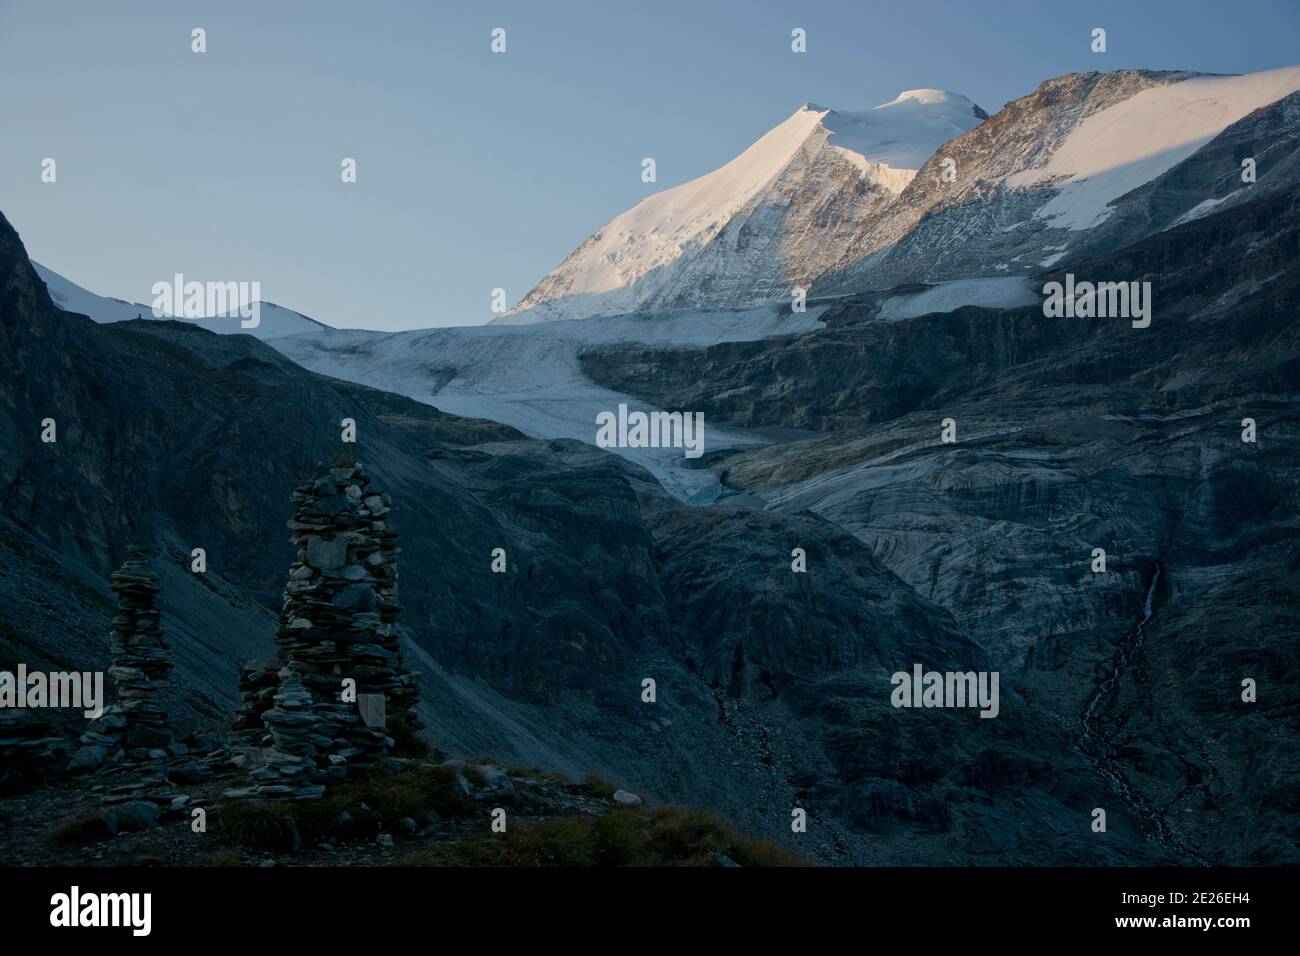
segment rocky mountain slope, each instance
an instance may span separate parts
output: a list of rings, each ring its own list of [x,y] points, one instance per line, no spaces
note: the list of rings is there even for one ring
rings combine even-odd
[[[947,143],[916,172],[843,115],[806,109],[705,186],[638,207],[615,233],[626,260],[593,236],[517,319],[589,316],[579,321],[412,333],[309,332],[264,343],[169,322],[95,323],[57,310],[7,225],[0,243],[0,593],[11,612],[0,627],[0,662],[89,667],[103,660],[110,606],[104,580],[130,540],[159,548],[164,619],[179,647],[174,710],[191,729],[219,721],[232,709],[236,660],[266,653],[289,555],[282,529],[293,484],[336,450],[341,418],[358,420],[361,457],[395,498],[409,662],[422,672],[426,725],[443,748],[580,776],[593,770],[654,798],[707,806],[818,861],[880,863],[1296,863],[1296,750],[1297,408],[1300,380],[1296,69],[1236,78],[1128,71],[1060,77]],[[687,470],[677,449],[642,462],[591,448],[595,410],[619,403],[703,412],[717,441]],[[918,663],[929,670],[998,670],[1003,697],[996,721],[965,710],[891,708],[889,675]],[[1126,318],[1045,318],[1041,288],[1070,274],[1081,280],[1151,283],[1152,324],[1137,329]],[[775,304],[733,308],[750,297],[780,300],[798,264],[818,294],[803,314]],[[789,811],[809,809],[809,834],[790,834]],[[208,548],[211,571],[188,572],[193,546]],[[59,443],[39,442],[43,418],[58,420]],[[934,106],[920,90],[889,109]],[[489,570],[495,547],[509,553],[507,574]],[[1107,833],[1090,831],[1093,808],[1108,810]],[[793,549],[806,551],[808,572],[791,571]],[[657,681],[653,706],[640,698],[644,678]],[[1258,701],[1241,700],[1244,679],[1258,683]],[[728,307],[647,309],[718,301]]]
[[[593,771],[654,798],[710,807],[738,824],[822,861],[896,862],[980,858],[1101,860],[1146,851],[1135,824],[1116,823],[1123,847],[1055,835],[1096,785],[1062,736],[1044,735],[1014,686],[1003,688],[1002,719],[986,722],[970,712],[925,712],[921,720],[901,720],[889,705],[890,673],[918,661],[944,670],[997,666],[944,612],[888,571],[864,544],[821,517],[766,513],[743,505],[688,510],[632,464],[576,442],[533,442],[498,424],[454,418],[407,399],[308,373],[249,336],[218,336],[177,323],[147,321],[102,325],[55,309],[11,228],[0,228],[0,430],[8,454],[0,464],[0,589],[8,611],[0,643],[0,663],[44,667],[101,668],[112,609],[104,581],[132,540],[157,548],[164,622],[177,662],[167,704],[184,730],[229,719],[240,659],[266,655],[290,553],[284,527],[292,485],[337,448],[340,419],[357,419],[360,455],[392,495],[402,551],[407,660],[423,675],[426,724],[439,747],[579,776]],[[1053,783],[1030,793],[986,777],[990,760]],[[800,837],[789,830],[791,807],[803,807],[815,823]],[[810,573],[793,574],[789,556],[796,545],[807,550]],[[190,548],[207,549],[208,572],[189,572]],[[495,547],[507,549],[508,573],[489,570]],[[57,421],[58,442],[38,438],[46,416]],[[655,704],[640,699],[647,676],[658,683]]]
[[[1297,630],[1297,436],[1300,432],[1300,327],[1294,322],[1300,291],[1300,190],[1256,192],[1254,200],[1199,218],[1113,253],[1062,263],[1035,283],[1074,273],[1080,279],[1150,281],[1157,306],[1150,328],[1136,330],[1124,319],[1046,319],[1040,306],[1005,309],[960,308],[949,313],[882,322],[882,296],[865,294],[840,300],[824,313],[825,328],[805,335],[690,350],[609,350],[586,353],[582,367],[597,381],[659,403],[701,408],[720,421],[819,429],[821,436],[718,457],[712,466],[741,498],[779,513],[816,513],[849,530],[915,590],[948,610],[979,646],[1013,667],[1027,694],[1123,794],[1157,841],[1186,860],[1253,862],[1294,860],[1296,766],[1296,674],[1289,650]],[[1246,677],[1272,688],[1273,700],[1247,705],[1239,696]],[[941,420],[956,423],[957,442],[941,442]],[[1107,552],[1106,573],[1093,573],[1094,547]],[[1241,441],[1246,417],[1258,427],[1258,442]]]

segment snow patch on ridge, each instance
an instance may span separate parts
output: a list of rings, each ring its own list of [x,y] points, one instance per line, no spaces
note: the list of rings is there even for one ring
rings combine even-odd
[[[896,321],[928,314],[950,312],[962,307],[971,306],[994,309],[1003,308],[1015,308],[1041,301],[1041,297],[1036,295],[1026,279],[1016,276],[1007,276],[942,282],[920,293],[891,297],[884,302],[878,317],[887,321]]]
[[[1111,202],[1181,163],[1225,129],[1252,112],[1300,89],[1300,67],[1290,67],[1240,76],[1196,77],[1144,90],[1081,121],[1043,167],[1014,174],[1006,180],[1011,187],[1033,187],[1060,183],[1060,191],[1039,210],[1038,217],[1050,220],[1051,226],[1079,230],[1093,228],[1111,215]]]
[[[1210,198],[1202,201],[1191,208],[1181,215],[1171,223],[1170,228],[1177,226],[1209,214],[1219,205],[1230,198],[1226,196],[1218,198]]]
[[[86,315],[96,322],[102,324],[142,319],[154,320],[152,306],[94,294],[61,275],[33,261],[32,265],[40,279],[45,282],[51,298],[57,306],[65,311]],[[173,320],[193,325],[220,334],[250,334],[263,340],[329,328],[323,323],[270,302],[261,301],[259,312],[260,324],[254,328],[243,328],[237,317],[197,319],[177,318]]]

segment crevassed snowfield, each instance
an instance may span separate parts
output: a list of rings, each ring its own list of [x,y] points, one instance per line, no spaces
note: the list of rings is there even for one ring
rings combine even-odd
[[[1057,227],[1079,230],[1094,227],[1110,215],[1108,204],[1186,159],[1229,126],[1254,111],[1300,89],[1300,67],[1289,67],[1240,76],[1197,77],[1145,90],[1085,119],[1074,129],[1045,166],[1009,176],[1008,185],[1019,187],[1039,185],[1059,177],[1064,179],[1059,192],[1037,213]]]
[[[825,306],[815,306],[800,314],[783,314],[777,305],[733,312],[675,312],[509,326],[491,325],[393,333],[329,330],[279,338],[270,343],[290,359],[313,371],[398,393],[456,415],[485,418],[508,424],[531,436],[541,438],[571,438],[595,444],[598,412],[616,412],[621,402],[631,410],[657,410],[638,399],[599,386],[582,373],[578,353],[593,346],[629,343],[694,347],[807,332],[820,327]],[[682,449],[609,449],[648,469],[670,493],[687,502],[706,503],[721,491],[713,471],[688,466]],[[750,433],[711,426],[706,418],[704,452],[762,444],[766,440]],[[688,412],[692,409],[658,409]]]

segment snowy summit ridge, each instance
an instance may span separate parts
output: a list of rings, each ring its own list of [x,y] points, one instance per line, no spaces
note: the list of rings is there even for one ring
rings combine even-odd
[[[943,143],[967,131],[988,115],[964,96],[942,90],[919,89],[901,92],[894,100],[867,111],[855,112],[825,111],[820,122],[831,133],[830,144],[863,161],[910,174],[907,181]]]

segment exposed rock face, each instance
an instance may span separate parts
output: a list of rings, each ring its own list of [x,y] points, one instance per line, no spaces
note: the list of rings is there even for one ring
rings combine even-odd
[[[1300,133],[1300,70],[1278,88],[1276,98],[1230,123],[1221,123],[1206,143],[1165,170],[1159,156],[1131,163],[1151,162],[1159,174],[1138,175],[1118,186],[1102,220],[1077,222],[1056,214],[1056,205],[1068,210],[1070,181],[1044,175],[1057,151],[1085,121],[1162,86],[1210,81],[1184,72],[1122,71],[1068,75],[1045,82],[1033,94],[1012,102],[976,129],[946,144],[920,171],[898,200],[853,239],[845,253],[813,285],[816,295],[836,295],[918,281],[930,282],[979,276],[1028,275],[1059,262],[1109,252],[1175,225],[1197,209],[1258,199],[1260,193],[1293,186]],[[1241,160],[1249,155],[1260,161],[1259,178],[1246,189],[1241,178]],[[1171,154],[1194,147],[1197,122],[1191,119]],[[957,176],[951,183],[943,179],[944,160],[956,162]],[[1248,84],[1265,73],[1227,80]],[[1208,90],[1202,98],[1212,103],[1219,93]],[[1118,181],[1126,175],[1122,168],[1112,173]]]
[[[116,688],[116,703],[105,708],[102,715],[91,722],[81,739],[84,748],[77,756],[78,767],[89,767],[103,759],[109,760],[126,756],[136,759],[147,759],[151,752],[165,748],[173,741],[173,732],[165,709],[160,698],[172,667],[169,649],[163,638],[156,598],[159,591],[158,576],[147,567],[148,553],[144,547],[131,546],[123,566],[112,574],[110,587],[118,596],[120,608],[113,620],[110,647],[113,662],[108,672]]]
[[[1066,392],[1071,408],[1092,408],[1102,415],[1118,396],[1170,412],[1202,401],[1276,390],[1279,377],[1291,374],[1288,350],[1252,348],[1237,323],[1224,320],[1226,309],[1249,320],[1259,341],[1288,340],[1293,331],[1286,318],[1295,259],[1297,196],[1294,190],[1258,192],[1255,201],[1233,212],[1198,219],[1114,253],[1062,263],[1033,277],[1034,290],[1071,272],[1080,280],[1151,281],[1156,311],[1151,329],[1130,331],[1140,337],[1140,350],[1122,334],[1128,325],[1121,319],[1045,319],[1041,306],[1010,309],[967,308],[893,323],[879,320],[882,295],[862,294],[833,303],[823,315],[827,327],[816,334],[714,345],[703,349],[591,348],[582,358],[583,369],[601,385],[648,399],[659,407],[701,409],[709,420],[759,427],[783,426],[835,433],[896,420],[919,410],[949,410],[972,397],[985,401],[1003,394],[1035,400],[1051,387]],[[784,484],[810,476],[787,461],[762,476],[765,484]],[[887,439],[862,452],[867,458],[899,447]],[[1178,361],[1181,373],[1175,378],[1159,371]],[[816,442],[801,446],[800,456],[817,448]],[[1238,356],[1230,366],[1221,360],[1223,354]]]
[[[1025,230],[966,229],[958,241],[959,224],[978,216],[1002,226],[1032,221],[1035,212],[1051,195],[1050,190],[1015,190],[1008,185],[1008,177],[1046,162],[1082,120],[1152,87],[1190,78],[1192,73],[1122,70],[1113,72],[1069,74],[1043,82],[1033,93],[1011,102],[978,127],[950,141],[930,157],[898,199],[871,223],[861,223],[856,236],[816,285],[817,292],[888,288],[898,283],[954,276],[995,275],[993,266],[1018,256],[1024,267],[1012,271],[1024,272],[1038,264],[1026,252],[1046,244],[1045,224]],[[940,244],[946,255],[908,264],[906,255],[893,256],[892,247],[905,241],[914,249]],[[862,261],[876,252],[898,263],[891,272],[876,260]],[[946,160],[955,163],[955,177],[945,181],[943,165]],[[989,250],[988,244],[1005,244],[1007,257],[989,260],[1003,249]],[[835,270],[851,267],[852,279],[841,279]],[[963,253],[963,242],[977,247],[977,254]],[[951,255],[962,259],[961,267],[950,267]],[[932,217],[943,223],[939,226],[926,220]],[[942,232],[943,241],[928,236]]]

